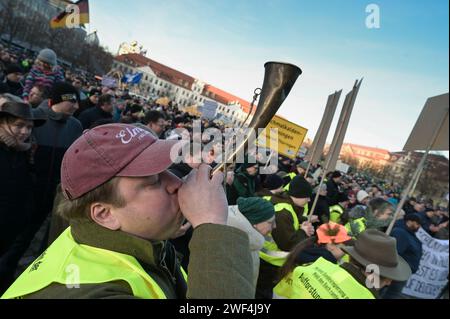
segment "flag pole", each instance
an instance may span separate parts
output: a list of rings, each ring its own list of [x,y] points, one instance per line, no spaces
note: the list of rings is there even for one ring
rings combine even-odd
[[[432,138],[429,143],[425,152],[423,155],[421,160],[412,178],[411,178],[406,190],[403,193],[402,198],[400,202],[397,206],[392,220],[386,232],[387,235],[390,235],[397,218],[402,208],[406,201],[407,197],[411,190],[416,179],[418,179],[424,167],[427,157],[439,134],[439,133],[443,126],[446,118],[448,114],[448,107],[447,112],[445,116],[442,117],[439,125],[437,126]]]
[[[312,216],[316,207],[320,193],[320,189],[322,186],[330,165],[331,161],[334,156],[334,151],[335,153],[337,144],[332,144],[330,147],[329,154],[328,154],[322,175],[321,180],[317,189],[318,189],[310,211],[308,215],[308,222],[311,222]],[[338,137],[342,133],[344,124],[345,124],[348,113],[352,104],[356,99],[357,91],[354,89],[358,87],[358,82],[357,80],[352,90],[352,94],[350,100],[348,104],[343,106],[345,108],[340,112],[344,112],[343,116],[340,116],[339,122],[334,136]]]

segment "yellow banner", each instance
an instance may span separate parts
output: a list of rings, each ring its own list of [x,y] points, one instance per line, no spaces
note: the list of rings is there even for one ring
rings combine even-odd
[[[275,115],[266,128],[260,135],[258,138],[258,145],[270,148],[282,155],[286,156],[294,160],[304,140],[308,131],[307,129],[280,117]],[[271,129],[278,129],[278,136],[269,133]]]

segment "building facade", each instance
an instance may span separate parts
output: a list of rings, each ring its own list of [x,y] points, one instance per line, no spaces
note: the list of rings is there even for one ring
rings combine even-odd
[[[138,94],[152,98],[163,97],[167,97],[181,107],[189,107],[194,105],[201,106],[207,101],[213,101],[217,103],[217,111],[216,118],[226,124],[235,125],[241,125],[246,118],[250,110],[250,103],[203,81],[195,78],[184,73],[164,65],[141,54],[132,53],[117,56],[113,62],[112,71],[119,74],[134,74],[139,72],[143,73],[143,77],[137,88]]]

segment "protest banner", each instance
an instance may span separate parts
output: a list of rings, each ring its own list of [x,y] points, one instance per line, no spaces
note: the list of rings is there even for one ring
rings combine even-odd
[[[260,135],[258,138],[258,145],[268,147],[266,148],[271,148],[271,145],[277,145],[278,142],[278,149],[275,149],[278,153],[288,157],[294,159],[298,153],[301,146],[308,131],[307,129],[289,121],[280,117],[275,115],[270,122],[264,131]],[[278,138],[270,134],[270,129],[278,129]],[[271,141],[270,143],[267,141]]]
[[[415,234],[422,243],[423,252],[418,271],[411,276],[403,290],[403,294],[424,299],[436,299],[448,281],[449,263],[449,240],[439,240],[432,237],[422,228]]]

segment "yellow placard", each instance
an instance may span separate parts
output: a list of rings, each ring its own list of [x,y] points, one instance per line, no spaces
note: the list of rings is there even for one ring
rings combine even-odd
[[[278,116],[276,114],[269,123],[265,130],[258,136],[258,145],[273,149],[279,153],[292,159],[295,159],[304,140],[309,129],[307,129]],[[271,129],[278,129],[278,136],[274,136],[270,134]]]

